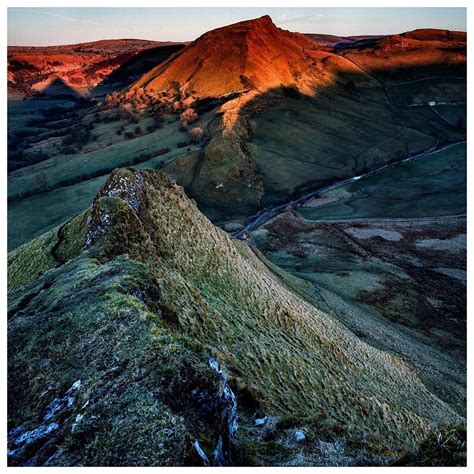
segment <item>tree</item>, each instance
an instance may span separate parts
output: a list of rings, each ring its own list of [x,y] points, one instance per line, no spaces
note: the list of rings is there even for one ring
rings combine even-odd
[[[191,108],[189,108],[180,114],[180,118],[184,126],[185,125],[195,122],[198,118],[198,115],[196,111]]]
[[[185,82],[184,84],[179,87],[179,92],[181,96],[181,99],[183,99],[187,97],[189,95],[190,91],[190,87],[189,82]]]
[[[199,144],[201,141],[204,135],[204,131],[199,127],[192,127],[194,128],[190,129],[188,133],[190,138],[193,143]]]

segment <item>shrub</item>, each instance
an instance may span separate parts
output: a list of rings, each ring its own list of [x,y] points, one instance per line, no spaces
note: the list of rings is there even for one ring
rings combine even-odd
[[[82,147],[86,143],[92,139],[91,134],[89,130],[85,129],[74,129],[71,133],[62,140],[63,145],[69,145],[76,144]]]
[[[25,151],[21,148],[18,149],[13,151],[9,149],[8,156],[8,171],[13,171],[20,168],[43,161],[47,160],[50,156],[42,150],[36,151]]]
[[[77,151],[74,147],[70,146],[65,146],[60,149],[61,153],[67,155],[75,154]]]
[[[178,87],[180,88],[178,89],[181,96],[181,98],[186,98],[190,93],[190,86],[188,82],[185,82],[182,86]]]
[[[410,454],[398,461],[395,465],[400,466],[466,466],[466,427],[448,424],[445,424],[440,426],[431,433],[419,448],[417,452]]]
[[[194,128],[190,129],[188,133],[190,138],[193,143],[199,144],[202,140],[204,136],[204,131],[199,127],[192,127]]]
[[[198,119],[198,115],[194,109],[190,108],[189,108],[180,114],[180,118],[183,124],[186,125],[194,122]]]

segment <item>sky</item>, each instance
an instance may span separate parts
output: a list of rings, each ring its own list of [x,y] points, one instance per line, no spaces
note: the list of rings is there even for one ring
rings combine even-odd
[[[267,14],[271,16],[276,25],[287,30],[305,33],[319,33],[343,36],[373,34],[393,34],[420,28],[436,28],[466,31],[466,8],[188,8],[8,8],[8,44],[37,46],[67,44],[106,39],[132,38],[162,41],[192,41],[209,30],[240,21],[259,17]]]

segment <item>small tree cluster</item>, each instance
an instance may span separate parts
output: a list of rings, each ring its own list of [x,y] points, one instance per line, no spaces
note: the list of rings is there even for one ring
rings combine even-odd
[[[193,143],[198,144],[203,140],[204,135],[204,131],[199,127],[192,127],[188,132],[190,139]]]
[[[191,108],[189,108],[180,114],[181,123],[182,121],[183,125],[186,125],[191,124],[197,120],[199,116],[195,110]]]
[[[75,129],[68,135],[62,140],[63,145],[68,146],[75,145],[81,148],[88,142],[93,138],[89,130],[85,128],[86,129]]]
[[[152,89],[146,90],[139,88],[137,89],[133,89],[123,92],[112,92],[111,94],[107,95],[103,104],[107,108],[131,106],[131,108],[144,108],[151,107],[155,112],[155,109],[163,109],[166,105],[166,101],[161,98],[165,95],[161,92],[156,92]]]

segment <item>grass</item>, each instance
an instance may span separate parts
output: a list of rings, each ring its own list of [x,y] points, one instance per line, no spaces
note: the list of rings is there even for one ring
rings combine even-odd
[[[398,361],[392,364],[391,357],[360,343],[338,323],[312,308],[283,287],[269,269],[246,247],[235,248],[227,236],[213,227],[196,209],[158,175],[146,174],[146,201],[155,203],[154,207],[140,216],[147,224],[132,231],[138,243],[127,243],[129,256],[146,261],[156,268],[164,290],[161,301],[166,313],[182,330],[193,338],[220,348],[225,360],[236,366],[241,373],[249,374],[249,381],[268,396],[267,409],[276,413],[302,413],[310,409],[327,411],[329,418],[346,419],[354,431],[380,429],[370,404],[362,401],[353,402],[353,389],[360,395],[368,390],[375,393],[382,390],[388,403],[385,433],[390,432],[390,422],[397,426],[395,410],[425,410],[427,393],[423,395],[418,408],[405,406],[396,396],[405,389],[411,391],[418,385]],[[118,218],[117,235],[111,235],[106,253],[110,259],[112,249],[117,249],[124,233],[122,227],[131,219],[125,216]],[[359,360],[377,361],[377,376],[370,368],[359,366]],[[387,380],[397,380],[390,393],[386,391]],[[371,372],[372,379],[360,379],[360,371]],[[410,389],[394,386],[400,384],[414,384]],[[397,439],[404,438],[397,427]],[[340,400],[340,392],[345,393],[345,401]],[[148,229],[149,237],[142,233],[144,228]],[[324,397],[315,397],[315,393],[324,393]],[[405,414],[416,424],[415,418]],[[339,341],[336,349],[333,340]]]
[[[8,207],[8,249],[12,250],[47,231],[52,229],[89,207],[92,200],[100,187],[107,180],[105,176],[81,182],[75,185],[68,186],[10,203]]]
[[[265,205],[278,200],[282,201],[287,196],[297,195],[306,189],[314,189],[330,182],[352,176],[372,167],[395,159],[400,156],[427,148],[435,143],[434,137],[429,135],[429,128],[424,134],[409,128],[409,123],[402,127],[397,123],[389,108],[385,105],[381,90],[364,90],[353,95],[343,94],[336,96],[329,91],[322,93],[314,99],[286,100],[261,115],[249,146],[252,158],[264,175],[264,185],[266,192]]]
[[[398,466],[439,466],[464,467],[467,465],[466,452],[466,425],[447,425],[440,426],[430,434],[417,451],[408,455],[395,464]]]
[[[249,215],[260,209],[289,199],[302,193],[357,174],[429,148],[436,144],[465,138],[464,132],[454,130],[425,108],[395,108],[390,106],[381,88],[361,86],[350,92],[338,85],[318,91],[314,98],[302,95],[298,99],[289,97],[277,90],[262,94],[251,100],[240,110],[239,119],[233,129],[220,135],[218,125],[212,124],[213,138],[206,148],[202,168],[192,187],[187,187],[213,218],[222,221]],[[224,186],[219,190],[214,189],[221,182]],[[237,162],[240,176],[234,171]]]
[[[141,154],[151,154],[169,146],[170,152],[159,156],[159,161],[165,161],[183,153],[183,150],[176,149],[176,143],[182,138],[178,130],[180,123],[174,123],[156,131],[130,140],[122,140],[100,149],[100,141],[94,145],[99,147],[93,151],[72,155],[64,156],[60,155],[37,164],[32,165],[10,174],[8,195],[10,199],[19,199],[23,193],[38,193],[58,187],[65,181],[85,180],[102,170],[108,170],[102,174],[106,174],[116,167],[129,166],[134,158]]]
[[[302,207],[299,211],[302,217],[312,220],[329,220],[375,218],[406,218],[429,217],[464,214],[466,210],[466,144],[461,144],[455,147],[383,172],[377,175],[351,183],[327,192],[323,196],[337,199],[338,201],[316,207]]]
[[[26,122],[31,119],[40,117],[40,111],[55,107],[70,107],[74,106],[74,102],[67,100],[54,98],[42,99],[31,99],[23,100],[8,97],[8,126],[10,131],[14,131],[20,129],[26,130],[30,129],[35,130],[31,127],[27,127]]]
[[[371,344],[398,353],[437,395],[454,406],[459,413],[465,413],[465,314],[465,230],[466,191],[465,174],[466,146],[462,144],[440,153],[387,170],[377,175],[327,192],[302,207],[282,213],[251,234],[256,245],[274,264],[311,283],[313,287],[308,299],[336,317]],[[451,269],[443,272],[440,267]]]
[[[106,175],[116,167],[135,165],[140,168],[157,168],[170,161],[182,156],[186,159],[192,158],[196,149],[194,145],[184,148],[178,148],[177,143],[182,142],[185,135],[179,130],[180,122],[173,116],[164,116],[162,128],[156,128],[154,117],[147,113],[140,117],[140,135],[135,133],[136,123],[119,118],[118,109],[98,111],[94,108],[78,109],[75,126],[80,128],[94,123],[91,133],[91,140],[82,143],[80,152],[64,155],[61,151],[61,137],[49,136],[51,134],[36,135],[37,141],[29,144],[31,150],[44,151],[51,157],[46,160],[10,173],[8,190],[10,199],[9,208],[9,249],[11,250],[50,229],[88,207],[97,190],[106,179]],[[41,110],[64,104],[57,100],[36,100],[12,101],[12,109],[19,118],[38,117]],[[71,125],[70,120],[55,121],[54,116],[52,121],[44,123],[42,131],[64,126],[63,122]],[[14,132],[19,130],[17,122],[11,121],[9,130]],[[124,138],[128,131],[133,133],[133,139]],[[25,128],[30,135],[35,133],[32,127]],[[118,129],[122,129],[121,135],[116,134]]]
[[[439,105],[435,106],[435,110],[443,117],[449,122],[455,125],[459,124],[463,124],[464,128],[466,127],[466,121],[467,113],[466,104],[461,104],[457,105]]]
[[[52,418],[59,425],[49,438],[21,448],[12,462],[21,465],[34,455],[36,464],[52,457],[51,465],[159,465],[200,464],[191,443],[196,438],[209,456],[225,426],[218,403],[222,387],[206,361],[211,353],[216,355],[237,394],[243,424],[252,425],[255,405],[262,415],[303,417],[310,413],[322,413],[320,422],[347,439],[378,439],[377,448],[401,453],[412,449],[440,422],[462,420],[448,406],[432,394],[402,361],[363,342],[332,317],[304,301],[311,296],[308,286],[280,270],[275,274],[270,263],[242,243],[235,243],[206,219],[180,189],[160,172],[128,170],[114,172],[93,203],[85,239],[80,218],[61,233],[65,244],[58,253],[65,262],[36,279],[26,275],[25,284],[18,282],[9,299],[9,400],[9,430],[22,426],[31,431],[40,425],[51,401],[62,396],[78,380],[82,380],[71,408],[65,408]],[[277,446],[261,445],[257,434],[243,429],[243,441],[259,441],[245,456],[245,446],[235,439],[230,451],[246,463],[270,462]],[[38,242],[34,241],[16,252],[25,255],[37,255]],[[80,242],[92,242],[87,250],[74,259]],[[282,431],[278,436],[283,446],[290,435]],[[16,258],[18,269],[26,258]]]
[[[85,211],[64,224],[50,230],[25,245],[21,246],[8,254],[8,291],[14,291],[21,286],[34,280],[52,268],[65,262],[76,256],[81,252],[85,235],[88,211]]]
[[[396,85],[392,85],[388,87],[388,92],[395,105],[400,105],[425,104],[429,101],[450,101],[457,102],[466,100],[466,83],[465,79],[447,78],[428,78],[421,81]]]
[[[74,393],[73,408],[64,407],[56,412],[52,418],[59,426],[49,441],[39,452],[36,463],[49,461],[49,465],[180,465],[190,451],[191,441],[182,417],[174,413],[158,399],[153,388],[157,374],[151,363],[161,350],[153,341],[152,331],[158,320],[133,293],[140,289],[145,294],[150,277],[146,269],[140,264],[121,259],[104,266],[90,259],[79,259],[50,272],[24,291],[31,295],[23,310],[27,313],[34,311],[45,316],[32,319],[14,315],[10,326],[9,339],[10,343],[9,428],[20,426],[31,428],[44,423],[41,419],[52,400],[59,397],[77,381],[81,381],[80,388]],[[23,447],[13,459],[14,464],[25,462],[39,447],[34,445]],[[15,296],[10,304],[15,308]]]

